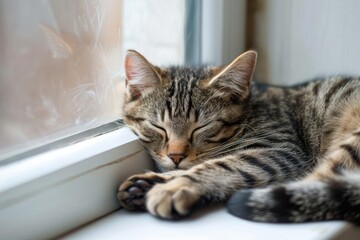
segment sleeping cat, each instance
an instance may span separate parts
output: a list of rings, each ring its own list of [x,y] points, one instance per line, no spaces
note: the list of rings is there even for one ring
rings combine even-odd
[[[195,208],[218,202],[227,202],[228,211],[235,216],[249,220],[265,222],[298,222],[341,219],[360,224],[360,79],[339,77],[320,79],[297,86],[284,88],[259,84],[251,81],[256,63],[257,53],[253,51],[245,52],[228,65],[221,68],[187,68],[183,67],[161,68],[152,65],[141,55],[135,51],[128,51],[125,59],[126,89],[124,111],[124,121],[140,139],[154,159],[161,173],[150,172],[129,177],[119,188],[118,198],[122,206],[130,210],[146,210],[155,216],[166,219],[177,219],[192,213]]]

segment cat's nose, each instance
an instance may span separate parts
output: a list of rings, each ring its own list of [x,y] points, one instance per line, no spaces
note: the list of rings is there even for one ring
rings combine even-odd
[[[168,154],[168,157],[177,165],[184,159],[187,157],[185,154],[177,153],[170,153],[172,154]]]

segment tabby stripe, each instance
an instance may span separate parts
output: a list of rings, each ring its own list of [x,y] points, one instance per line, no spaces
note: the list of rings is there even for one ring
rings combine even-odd
[[[194,113],[195,111],[195,122],[198,122],[200,114],[200,111],[197,109],[195,109]]]
[[[278,165],[281,171],[285,173],[286,176],[286,173],[291,173],[292,171],[292,170],[289,166],[289,165],[283,162],[282,159],[279,158],[270,154],[266,156],[266,157],[272,161],[277,165]],[[265,156],[264,157],[265,159]]]
[[[284,143],[283,147],[286,148],[287,146],[287,149],[291,149],[291,153],[288,153],[291,155],[293,153],[300,153],[300,152],[302,153],[303,151],[300,146],[301,142],[297,143],[285,142]]]
[[[282,150],[276,150],[273,152],[281,156],[284,160],[288,161],[292,164],[296,166],[300,165],[300,163],[299,159],[298,159],[293,155],[287,152],[285,152]]]
[[[165,111],[163,108],[161,111],[161,121],[164,122],[165,116]]]
[[[288,126],[289,126],[289,123],[287,122],[270,122],[272,123],[267,123],[267,124],[263,126],[265,127],[273,130],[279,131],[280,130],[290,130]]]
[[[231,122],[227,121],[223,119],[217,119],[214,121],[218,121],[222,123],[225,127],[229,127],[235,125],[237,125],[243,122],[244,121],[244,117],[240,117],[240,118],[235,120]]]
[[[180,176],[186,178],[195,183],[199,183],[200,181],[191,176],[187,174],[185,175]]]
[[[329,128],[329,129],[324,130],[323,135],[325,138],[329,137],[334,131],[334,130]]]
[[[281,144],[282,147],[289,147],[295,150],[300,150],[301,152],[301,148],[299,146],[300,143],[295,139],[291,138],[289,138],[279,135],[281,136],[276,135],[278,136],[270,137],[270,138],[268,137],[264,140],[262,141],[266,144],[270,145],[270,147],[274,147],[278,144]]]
[[[253,143],[251,144],[246,146],[245,148],[247,149],[262,148],[269,148],[273,147],[268,144],[263,143],[259,142],[255,142],[257,143]]]
[[[179,81],[179,83],[178,83],[180,91],[179,92],[179,98],[176,100],[185,99],[187,86],[185,85],[183,81]],[[181,103],[180,105],[182,105]]]
[[[320,85],[321,82],[316,82],[313,86],[312,92],[313,90],[313,95],[316,95],[314,96],[318,95],[318,93]]]
[[[243,154],[242,156],[241,154],[241,158],[247,161],[248,164],[255,166],[259,168],[268,173],[272,176],[275,175],[276,175],[276,171],[270,166],[260,161],[256,158],[252,156]]]
[[[331,87],[328,91],[325,96],[325,108],[327,108],[333,95],[337,92],[338,92],[338,90],[345,86],[348,82],[348,80],[349,79],[345,78],[343,79],[342,79]]]
[[[147,120],[144,118],[136,117],[129,115],[125,115],[125,118],[127,118],[132,121],[139,122]]]
[[[210,143],[221,143],[225,142],[231,138],[232,136],[228,137],[225,137],[218,140],[205,140],[205,142]]]
[[[172,112],[173,116],[173,117],[177,117],[176,116],[179,111],[179,103],[178,102],[174,100],[173,102],[175,106],[173,110],[173,114]]]
[[[331,180],[329,182],[328,180],[328,185],[327,189],[329,193],[329,199],[331,199],[331,202],[336,203],[338,204],[337,209],[341,210],[341,212],[348,213],[354,212],[353,205],[352,207],[349,203],[349,199],[346,197],[351,195],[347,194],[347,188],[344,182],[341,181]]]
[[[268,137],[265,139],[272,143],[280,143],[284,144],[287,143],[291,144],[295,146],[297,146],[300,144],[295,140],[297,139],[292,138],[288,138],[284,136],[280,136],[282,135],[281,133],[279,137],[277,134],[275,137]],[[286,136],[288,136],[287,133]]]
[[[223,131],[222,130],[220,127],[218,130],[211,134],[212,135],[207,136],[207,138],[212,138],[219,134],[219,133]]]
[[[140,140],[145,143],[151,143],[154,141],[150,140],[146,140],[140,137],[139,138]]]
[[[353,135],[356,136],[360,137],[360,131],[356,132],[354,132]]]
[[[306,148],[305,146],[303,133],[302,128],[298,120],[294,114],[293,112],[287,112],[287,115],[290,120],[289,123],[294,131],[291,131],[287,130],[287,133],[290,134],[294,135],[300,140],[299,144],[305,149]],[[282,132],[284,132],[283,130]]]
[[[298,127],[297,125],[291,124],[292,125],[293,129],[285,128],[287,129],[273,129],[276,130],[279,134],[283,134],[289,136],[297,136],[297,132],[296,131]],[[290,123],[288,123],[289,124],[290,126]]]
[[[196,86],[197,82],[198,81],[193,80],[196,78],[192,78],[194,79],[191,81],[191,89],[192,89]]]
[[[257,181],[257,179],[251,174],[243,171],[239,169],[237,169],[237,171],[241,176],[242,177],[245,184],[250,187],[251,186],[252,186],[256,185]]]
[[[234,137],[237,133],[238,135],[238,130],[240,129],[235,129],[232,135],[231,135],[227,137],[222,138],[218,140],[206,140],[206,142],[211,143],[221,143],[225,142],[230,139]],[[220,133],[215,133],[217,134],[213,134],[214,136]],[[221,129],[218,130],[221,131]]]
[[[174,94],[175,92],[175,87],[173,83],[169,88],[168,92],[169,94],[170,99]]]
[[[192,96],[191,98],[192,94],[192,91],[190,90],[189,100],[188,103],[188,107],[186,115],[187,118],[190,118],[190,116],[192,105]]]
[[[347,98],[356,90],[358,89],[354,87],[350,87],[352,88],[349,88],[345,91],[339,96],[340,97],[338,98],[343,100]]]
[[[224,162],[215,162],[216,165],[230,172],[231,172],[235,171]]]
[[[167,98],[166,102],[166,106],[168,113],[169,118],[172,119],[172,114],[171,116],[172,110],[170,99],[169,101]]]
[[[332,110],[329,116],[331,118],[338,118],[342,115],[343,111],[343,109],[341,108],[336,108]]]
[[[360,158],[356,150],[353,146],[347,144],[343,144],[342,146],[341,144],[341,148],[345,149],[355,162],[360,165]]]
[[[273,200],[274,203],[277,203],[275,208],[274,206],[274,216],[277,222],[290,222],[293,216],[293,212],[299,212],[299,206],[295,203],[297,202],[292,200],[294,194],[290,192],[287,191],[286,187],[282,186],[276,186],[278,187],[274,187],[271,193]]]

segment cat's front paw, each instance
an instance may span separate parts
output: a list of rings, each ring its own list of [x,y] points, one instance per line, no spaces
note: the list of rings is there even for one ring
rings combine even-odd
[[[157,184],[148,192],[146,200],[146,207],[149,212],[153,215],[165,219],[172,219],[170,220],[178,219],[187,215],[190,214],[200,201],[201,197],[199,189],[188,179],[183,177],[178,177],[168,182],[163,184]]]
[[[151,172],[148,173],[144,174],[135,175],[129,178],[123,183],[120,185],[117,196],[120,203],[123,207],[129,210],[146,210],[145,204],[147,192],[157,183],[163,183],[167,180],[158,174]]]

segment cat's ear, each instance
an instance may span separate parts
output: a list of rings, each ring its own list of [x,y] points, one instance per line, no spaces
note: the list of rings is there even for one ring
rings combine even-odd
[[[157,87],[161,85],[161,78],[159,74],[156,70],[154,66],[150,63],[139,53],[133,50],[128,50],[125,57],[125,63],[126,85],[126,93],[131,99],[135,100],[148,93],[155,89]]]
[[[239,56],[229,64],[222,69],[218,74],[207,82],[206,86],[213,87],[219,90],[217,93],[228,97],[234,97],[239,100],[243,99],[247,97],[249,93],[250,83],[251,82],[256,64],[257,57],[257,53],[251,50],[244,53]]]

